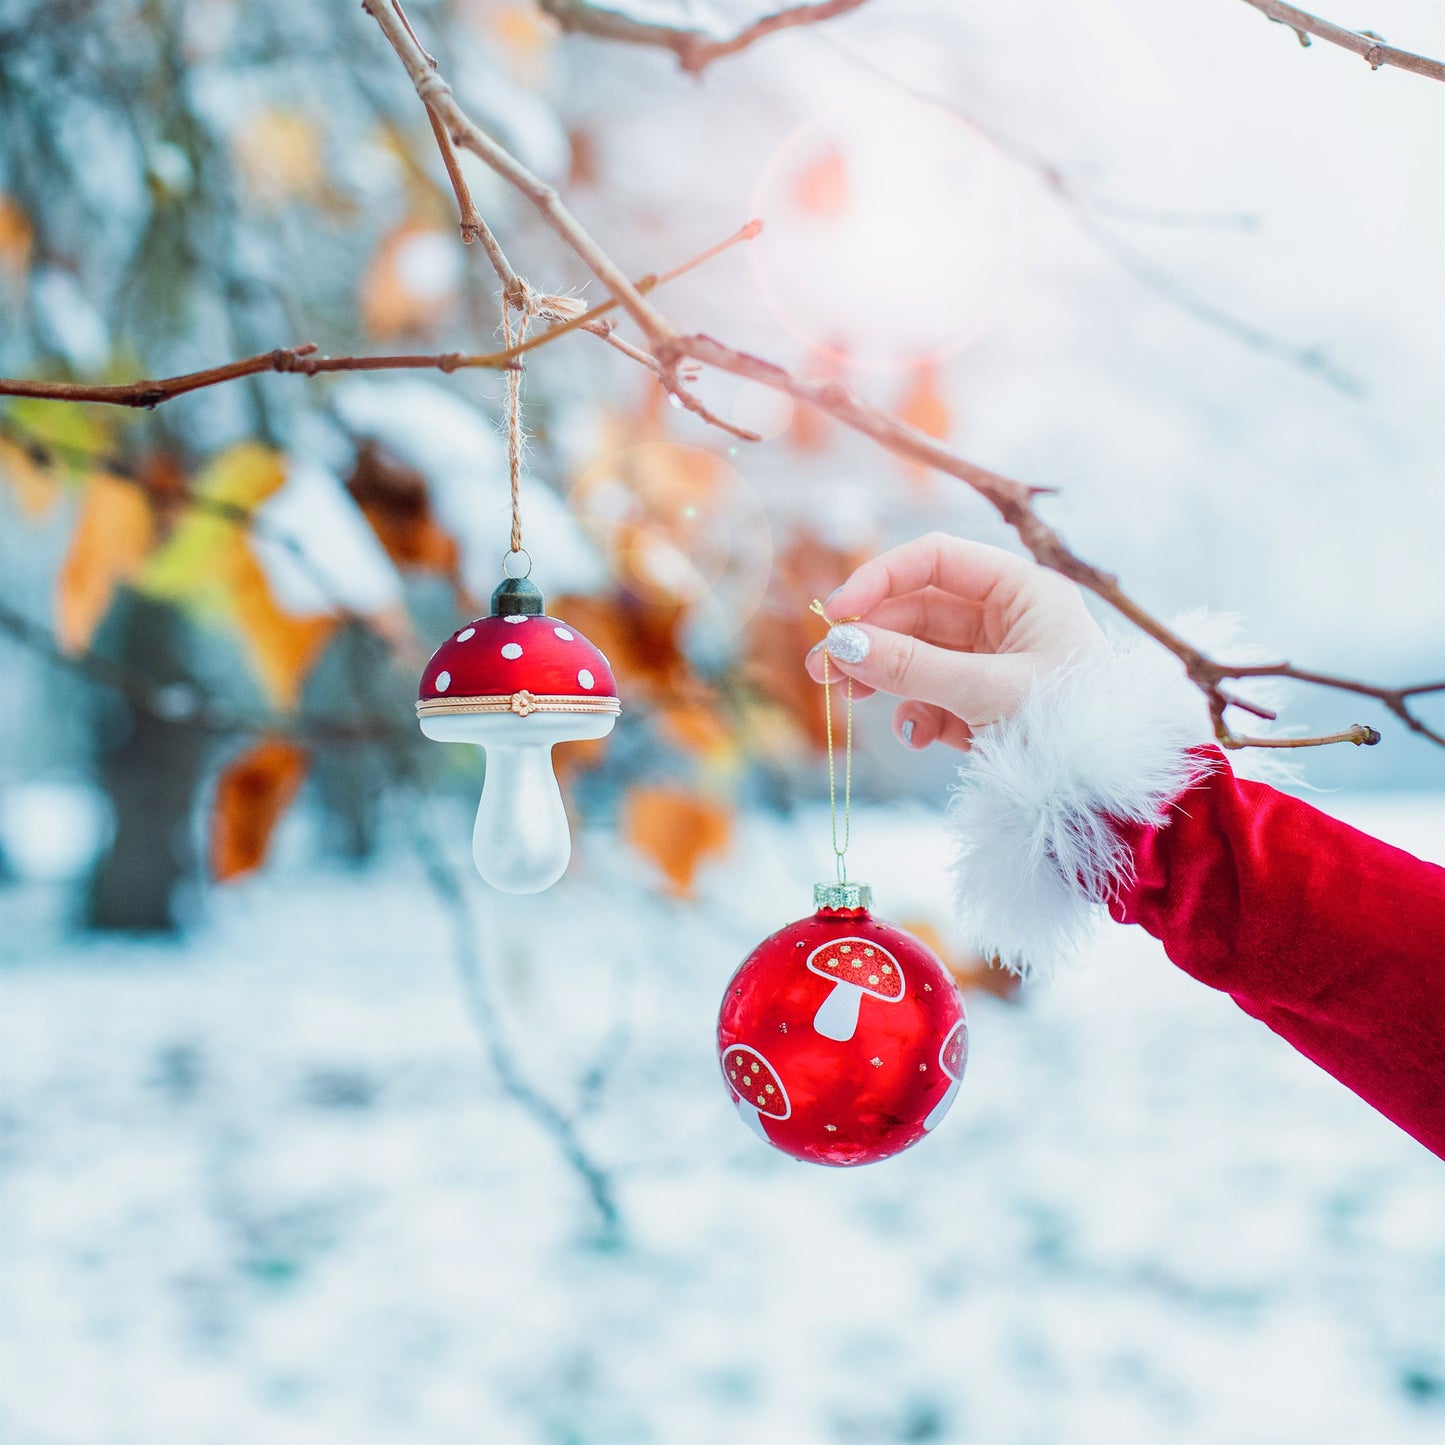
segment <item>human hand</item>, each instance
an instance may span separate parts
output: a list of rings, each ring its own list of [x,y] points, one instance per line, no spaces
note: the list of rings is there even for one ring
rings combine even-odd
[[[815,681],[823,682],[823,653],[827,650],[833,681],[841,674],[855,679],[855,697],[880,691],[905,699],[894,712],[893,730],[905,745],[918,750],[936,741],[967,751],[975,729],[1015,714],[1038,678],[1104,642],[1103,634],[1084,606],[1079,588],[1060,575],[999,548],[935,532],[893,549],[863,564],[824,603],[828,617],[860,619],[832,626],[827,637],[807,654],[806,667]]]

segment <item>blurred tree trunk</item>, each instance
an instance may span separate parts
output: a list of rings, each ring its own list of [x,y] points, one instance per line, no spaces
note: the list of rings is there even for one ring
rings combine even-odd
[[[99,780],[110,801],[115,825],[113,839],[99,861],[91,883],[86,922],[94,929],[172,932],[182,926],[176,895],[180,883],[194,878],[197,864],[193,827],[196,799],[212,743],[205,734],[181,721],[171,723],[139,710],[124,698],[112,697],[95,712],[94,734]],[[159,693],[168,686],[176,687],[178,705],[194,687],[192,623],[179,609],[122,588],[95,638],[94,649]]]

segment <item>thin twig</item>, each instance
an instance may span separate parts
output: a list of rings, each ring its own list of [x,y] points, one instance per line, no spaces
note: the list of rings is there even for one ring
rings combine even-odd
[[[1220,331],[1251,350],[1314,375],[1348,396],[1360,396],[1364,388],[1359,378],[1331,360],[1321,347],[1288,341],[1196,294],[1107,224],[1107,219],[1142,219],[1119,202],[1096,197],[1051,160],[1017,138],[954,103],[895,74],[865,54],[821,31],[815,38],[889,86],[976,132],[1002,155],[1035,175],[1042,185],[1073,216],[1087,238],[1132,277],[1181,312]],[[1163,224],[1183,224],[1186,218],[1177,213],[1144,213],[1141,218]],[[1252,217],[1215,217],[1215,224],[1232,223],[1238,230],[1252,221]],[[1205,225],[1206,216],[1192,216],[1188,224]]]
[[[9,396],[107,404],[150,410],[180,395],[246,377],[271,372],[309,376],[331,373],[421,369],[436,369],[448,374],[461,369],[508,370],[519,357],[550,343],[569,332],[587,328],[618,308],[615,297],[536,335],[514,348],[479,354],[456,352],[425,355],[319,356],[314,343],[270,351],[224,365],[170,377],[113,384],[77,383],[0,377],[0,396]],[[730,247],[757,237],[762,223],[754,221],[689,260],[661,274],[643,277],[636,284],[637,291],[644,295],[699,266]]]
[[[1313,36],[1350,51],[1364,59],[1374,71],[1384,67],[1398,68],[1438,81],[1445,81],[1445,63],[1390,46],[1380,37],[1368,31],[1354,31],[1325,20],[1280,0],[1244,0],[1252,7],[1276,22],[1287,26],[1294,31],[1303,46],[1308,46]]]
[[[699,28],[649,22],[589,0],[538,0],[540,8],[566,32],[585,34],[593,38],[669,49],[676,55],[683,71],[698,74],[714,61],[741,52],[766,37],[793,27],[816,25],[859,8],[866,0],[824,0],[793,6],[763,16],[729,38],[720,38]]]

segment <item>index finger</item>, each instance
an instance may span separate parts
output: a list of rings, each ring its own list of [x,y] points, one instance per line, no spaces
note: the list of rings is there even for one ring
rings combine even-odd
[[[1000,586],[1019,586],[1027,577],[1033,564],[1003,549],[936,531],[892,549],[862,564],[825,603],[830,618],[867,617],[883,600],[933,586],[967,600],[982,603]]]

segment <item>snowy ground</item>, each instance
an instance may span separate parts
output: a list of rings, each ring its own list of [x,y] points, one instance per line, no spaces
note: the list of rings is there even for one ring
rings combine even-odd
[[[210,924],[186,944],[45,943],[19,890],[0,893],[3,928],[3,1436],[15,1442],[362,1445],[366,1442],[1257,1441],[1438,1442],[1445,1427],[1445,1178],[1435,1160],[1227,1002],[1170,970],[1152,941],[1129,930],[1105,932],[1091,964],[1015,1005],[973,1000],[970,1075],[948,1124],[909,1155],[857,1173],[814,1170],[768,1152],[737,1123],[715,1073],[711,1019],[725,977],[754,941],[806,907],[826,837],[815,815],[797,826],[756,819],[694,907],[657,903],[599,835],[556,893],[490,916],[485,941],[515,1047],[537,1083],[568,1104],[599,1059],[607,1072],[582,1121],[588,1144],[613,1169],[626,1220],[622,1244],[600,1246],[586,1197],[546,1136],[495,1088],[460,1001],[445,919],[414,864],[396,860],[357,877],[281,867],[216,901]],[[893,812],[859,819],[856,875],[873,877],[882,913],[939,916],[942,850],[936,818]],[[1445,854],[1439,798],[1325,803],[1418,851]]]

